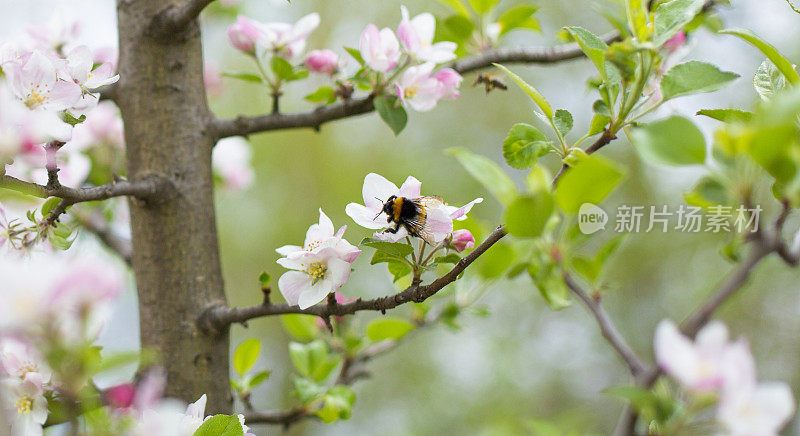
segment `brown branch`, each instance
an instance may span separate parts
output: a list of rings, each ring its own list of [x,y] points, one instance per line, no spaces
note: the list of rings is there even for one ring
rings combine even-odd
[[[171,5],[167,7],[154,17],[151,26],[151,30],[158,36],[166,37],[177,32],[184,30],[193,20],[197,19],[204,8],[215,0],[185,0],[181,5]]]
[[[121,181],[96,187],[82,188],[71,188],[52,182],[45,185],[24,181],[8,175],[3,175],[0,179],[0,187],[41,198],[56,197],[65,200],[71,204],[93,201],[98,201],[121,196],[134,196],[141,199],[153,199],[162,194],[169,186],[169,182],[161,177],[153,176],[137,181]]]
[[[595,318],[603,336],[617,352],[627,365],[632,375],[637,378],[647,371],[647,366],[635,352],[616,328],[608,314],[601,305],[599,300],[592,297],[573,279],[571,275],[564,273],[564,279],[566,284],[572,292],[578,296],[590,311]]]
[[[369,373],[361,367],[376,357],[394,349],[408,338],[410,334],[399,340],[386,340],[371,345],[355,356],[345,356],[340,370],[334,385],[351,385],[360,379],[368,377]],[[245,422],[249,424],[277,424],[287,428],[303,419],[317,418],[313,411],[302,406],[287,410],[251,411],[245,415]],[[428,318],[417,322],[417,332],[424,327],[433,325],[439,320],[442,312],[441,311]]]
[[[745,285],[757,265],[772,253],[778,253],[783,242],[780,238],[780,231],[783,224],[783,219],[779,217],[774,230],[760,231],[754,233],[752,247],[744,261],[739,263],[736,267],[703,304],[698,308],[682,323],[680,328],[683,334],[692,338],[706,325],[715,311]],[[626,406],[614,432],[615,436],[634,435],[638,415],[634,409]],[[640,387],[651,388],[662,373],[662,369],[657,367],[642,376],[639,383]]]
[[[210,332],[221,332],[234,323],[243,323],[251,319],[267,316],[286,314],[304,314],[317,316],[323,319],[332,316],[341,316],[353,314],[359,311],[378,311],[382,312],[410,302],[421,302],[432,296],[447,285],[455,281],[464,270],[493,245],[506,235],[505,229],[499,227],[469,254],[456,263],[450,271],[427,285],[413,284],[403,291],[393,295],[368,300],[358,299],[349,303],[330,305],[326,303],[320,303],[305,309],[285,304],[262,304],[257,306],[241,308],[231,308],[219,305],[209,308],[199,317],[198,322],[201,327]]]
[[[599,150],[608,144],[616,138],[615,134],[611,134],[608,130],[604,130],[601,136],[591,145],[584,151],[588,154],[591,154]],[[569,168],[569,164],[568,166],[565,162],[555,176],[552,182],[552,186],[555,187],[558,181]]]
[[[301,128],[312,128],[318,131],[322,124],[331,121],[372,112],[374,108],[373,103],[374,93],[369,96],[320,107],[312,111],[289,114],[273,114],[251,117],[240,116],[233,119],[212,119],[212,125],[218,138],[284,129]],[[572,43],[551,47],[536,47],[502,48],[490,50],[455,61],[447,66],[462,74],[490,67],[495,63],[514,63],[549,64],[583,57],[584,55],[576,43]],[[613,32],[603,36],[604,41],[611,42],[619,39],[619,33]]]
[[[92,213],[87,215],[77,214],[73,215],[80,226],[84,229],[96,236],[99,241],[112,251],[119,255],[122,260],[130,266],[132,263],[132,245],[130,240],[122,238],[115,234],[105,219],[99,213]]]

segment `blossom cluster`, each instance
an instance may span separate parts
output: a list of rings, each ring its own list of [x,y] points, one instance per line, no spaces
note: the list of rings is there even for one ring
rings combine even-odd
[[[290,270],[281,276],[278,283],[280,291],[288,303],[305,309],[324,300],[327,296],[343,286],[349,279],[352,264],[363,251],[343,238],[346,226],[336,229],[328,216],[320,209],[319,222],[309,226],[303,246],[287,245],[275,250],[284,257],[276,261],[282,266]],[[410,201],[421,198],[421,182],[410,175],[400,188],[385,178],[375,173],[370,173],[365,178],[362,191],[365,204],[349,203],[345,211],[356,223],[368,229],[375,230],[388,229],[390,221],[383,209],[384,203],[392,196],[402,197]],[[438,207],[426,209],[424,227],[437,245],[434,250],[451,248],[459,252],[474,247],[474,238],[468,229],[453,230],[453,220],[463,220],[474,205],[484,200],[477,198],[459,209],[441,202]],[[410,237],[406,228],[402,227],[396,233],[378,231],[372,236],[383,241],[394,243]]]
[[[407,9],[401,6],[401,19],[396,32],[389,28],[381,29],[370,23],[361,34],[358,52],[364,67],[359,73],[372,71],[371,87],[378,92],[386,89],[406,106],[418,111],[428,111],[434,108],[439,100],[458,98],[462,77],[450,67],[436,70],[436,66],[455,59],[456,44],[448,41],[434,42],[436,20],[430,13],[423,13],[411,18]],[[228,38],[233,47],[253,57],[258,62],[267,55],[275,56],[301,63],[309,71],[333,77],[342,71],[342,61],[334,51],[327,49],[313,50],[303,57],[307,38],[320,22],[319,14],[313,13],[303,17],[293,24],[272,22],[264,23],[241,16],[228,29]]]
[[[746,340],[729,341],[728,329],[720,321],[712,321],[698,333],[694,342],[682,335],[672,321],[664,320],[657,327],[654,342],[656,359],[660,367],[690,392],[719,395],[716,417],[728,435],[768,435],[777,434],[793,415],[795,405],[789,385],[777,382],[758,382],[754,360]]]
[[[2,411],[11,421],[12,434],[25,436],[42,434],[42,427],[48,415],[48,399],[58,393],[79,391],[87,382],[78,373],[62,369],[63,361],[47,361],[44,356],[53,356],[60,349],[68,353],[85,348],[95,341],[108,317],[111,303],[122,293],[124,280],[120,270],[97,259],[89,258],[68,259],[61,255],[40,253],[30,258],[5,257],[2,266],[4,281],[0,291],[0,361],[0,388],[2,392]]]

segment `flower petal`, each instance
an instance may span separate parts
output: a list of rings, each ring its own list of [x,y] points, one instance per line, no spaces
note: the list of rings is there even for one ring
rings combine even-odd
[[[413,176],[408,176],[404,182],[399,189],[397,196],[413,199],[421,196],[421,182]]]
[[[308,275],[306,273],[298,271],[289,271],[281,275],[278,282],[279,290],[289,305],[297,305],[299,301],[301,294],[305,292],[311,288],[311,282]]]
[[[476,204],[483,202],[483,198],[478,198],[461,207],[457,209],[451,206],[446,206],[451,218],[457,220],[464,220],[467,218],[466,215],[472,208]]]
[[[277,252],[283,256],[287,257],[294,253],[303,251],[303,248],[299,246],[293,245],[286,245],[276,249],[276,253]]]
[[[357,203],[351,203],[346,206],[345,212],[349,216],[360,226],[370,229],[379,229],[387,227],[387,222],[385,217],[382,213],[380,208],[369,208]]]

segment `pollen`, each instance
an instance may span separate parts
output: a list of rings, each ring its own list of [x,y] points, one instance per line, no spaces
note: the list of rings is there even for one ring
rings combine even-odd
[[[32,411],[33,401],[30,397],[23,397],[16,401],[14,406],[16,409],[19,415],[22,415],[30,413]]]
[[[407,98],[411,98],[415,97],[419,89],[418,86],[410,86],[404,90],[404,97]]]
[[[312,280],[312,284],[316,284],[319,281],[324,279],[327,272],[327,267],[324,263],[320,262],[316,262],[309,265],[309,266],[306,272]]]
[[[38,92],[37,93],[38,87],[36,89],[32,90],[25,102],[25,103],[29,108],[33,108],[37,107],[43,103],[45,99],[43,95]]]
[[[307,251],[312,251],[321,245],[321,241],[312,241],[307,245],[303,248]]]
[[[38,372],[39,369],[37,364],[28,360],[21,365],[19,369],[23,376],[29,373],[34,372]]]

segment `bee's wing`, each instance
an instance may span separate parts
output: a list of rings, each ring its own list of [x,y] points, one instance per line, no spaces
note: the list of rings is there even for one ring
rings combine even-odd
[[[415,199],[415,203],[425,209],[432,209],[440,207],[444,205],[442,198],[438,196],[423,196]]]
[[[411,224],[418,236],[431,245],[436,245],[437,241],[435,239],[433,226],[436,220],[429,220],[428,217],[431,212],[444,206],[444,204],[441,197],[435,196],[424,196],[415,200],[415,202],[418,206],[418,212],[417,219],[413,220],[413,224]]]

